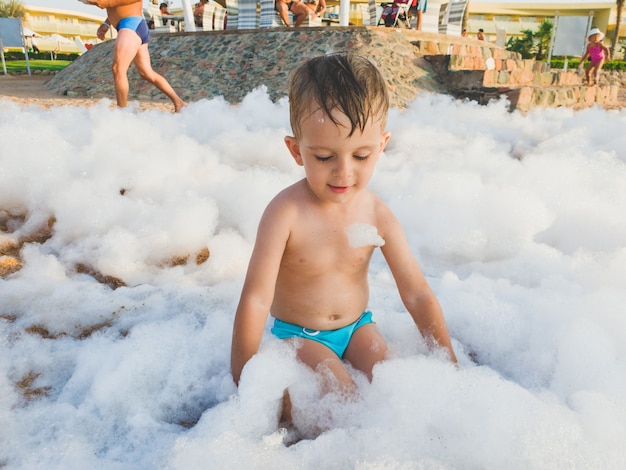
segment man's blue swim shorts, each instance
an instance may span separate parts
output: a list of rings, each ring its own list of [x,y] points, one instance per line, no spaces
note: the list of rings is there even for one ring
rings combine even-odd
[[[148,43],[150,39],[150,35],[148,26],[144,18],[140,17],[131,16],[120,20],[116,28],[118,32],[122,29],[129,29],[135,32],[140,38],[143,44]]]

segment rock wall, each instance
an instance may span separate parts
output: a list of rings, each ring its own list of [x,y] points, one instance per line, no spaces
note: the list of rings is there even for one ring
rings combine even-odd
[[[314,28],[217,31],[153,35],[150,44],[151,59],[154,70],[165,76],[183,99],[193,101],[222,95],[229,103],[238,103],[251,91],[261,86],[266,86],[270,97],[274,100],[286,95],[289,73],[296,65],[310,57],[333,52],[350,51],[368,57],[379,67],[389,86],[393,107],[403,107],[414,99],[420,90],[444,93],[448,90],[423,56],[448,54],[451,47],[460,41],[467,42],[462,46],[470,53],[486,56],[507,53],[487,43],[441,35],[400,29],[371,27],[318,27]],[[98,98],[103,97],[115,98],[110,69],[114,42],[108,41],[96,46],[47,82],[47,87],[56,93]],[[151,85],[140,79],[132,66],[129,75],[131,92],[130,99],[149,100],[167,100],[165,96]]]
[[[580,77],[573,73],[546,69],[546,64],[522,59],[517,55],[484,41],[402,29],[378,27],[311,27],[197,32],[153,35],[150,47],[153,68],[165,77],[183,99],[189,102],[220,96],[232,104],[237,104],[254,89],[264,86],[273,101],[287,95],[289,75],[292,69],[307,58],[334,52],[349,51],[367,57],[378,66],[389,87],[392,107],[402,108],[412,101],[421,90],[448,94],[485,103],[502,95],[507,95],[513,108],[525,111],[537,106],[589,106],[596,103],[607,105],[617,100],[619,85],[611,82],[598,87],[583,87]],[[114,41],[108,41],[93,48],[48,81],[46,85],[51,91],[66,95],[115,99],[111,68]],[[131,100],[152,101],[166,101],[165,95],[139,77],[132,66],[129,75]]]

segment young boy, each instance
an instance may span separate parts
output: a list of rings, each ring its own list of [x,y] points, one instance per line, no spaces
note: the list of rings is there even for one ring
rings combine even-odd
[[[602,42],[604,35],[598,28],[592,28],[588,34],[588,42],[584,56],[581,59],[579,66],[579,70],[580,72],[587,58],[590,58],[590,62],[585,71],[585,76],[586,80],[589,85],[599,84],[600,73],[605,60],[610,60],[610,51]]]
[[[385,130],[389,101],[385,82],[378,70],[365,58],[352,55],[333,54],[312,59],[297,68],[291,78],[289,94],[291,124],[294,135],[285,138],[286,145],[297,164],[304,167],[305,178],[282,191],[270,202],[261,219],[256,240],[235,318],[232,343],[231,369],[234,380],[238,385],[244,365],[258,351],[269,311],[275,319],[272,332],[279,338],[294,342],[298,358],[314,370],[324,369],[331,372],[337,383],[327,385],[353,392],[355,386],[344,361],[361,371],[371,380],[373,366],[387,357],[387,345],[375,326],[368,305],[368,267],[374,248],[380,247],[394,277],[404,304],[423,335],[433,338],[447,350],[451,360],[456,361],[441,308],[411,252],[401,226],[390,210],[376,195],[366,188],[380,156],[391,135]]]

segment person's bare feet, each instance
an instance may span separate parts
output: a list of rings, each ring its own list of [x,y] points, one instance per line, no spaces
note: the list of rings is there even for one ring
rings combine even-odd
[[[187,103],[181,100],[174,102],[175,113],[177,113],[181,111],[182,109],[188,105]]]

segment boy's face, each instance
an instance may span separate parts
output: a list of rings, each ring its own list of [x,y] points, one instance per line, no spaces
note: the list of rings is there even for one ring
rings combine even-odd
[[[320,201],[345,203],[366,186],[370,179],[380,155],[391,136],[390,132],[383,132],[381,121],[368,121],[362,133],[358,129],[349,137],[350,122],[346,116],[338,111],[333,111],[333,117],[341,125],[337,125],[319,108],[301,122],[301,138],[286,137],[285,142],[297,164],[304,167],[309,187]]]

